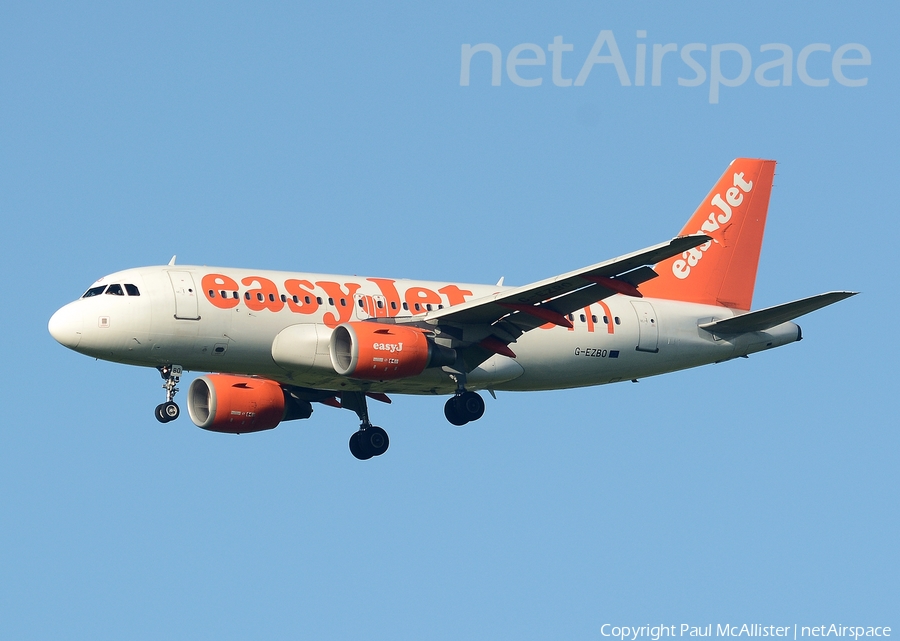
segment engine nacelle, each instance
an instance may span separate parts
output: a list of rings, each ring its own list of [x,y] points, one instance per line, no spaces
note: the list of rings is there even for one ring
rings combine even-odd
[[[338,374],[352,378],[374,380],[392,380],[418,375],[428,367],[453,364],[455,360],[455,354],[453,350],[435,345],[427,336],[427,331],[418,328],[367,322],[350,322],[339,325],[332,334],[329,347],[332,365]]]
[[[212,431],[226,433],[247,433],[275,428],[286,416],[286,400],[284,391],[279,383],[267,379],[219,374],[211,374],[198,377],[190,385],[187,404],[190,418],[198,427]]]

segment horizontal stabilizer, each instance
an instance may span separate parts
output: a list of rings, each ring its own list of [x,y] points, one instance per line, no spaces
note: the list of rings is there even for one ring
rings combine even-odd
[[[730,318],[699,325],[702,329],[721,334],[735,334],[765,330],[845,299],[856,294],[858,292],[837,291],[826,293],[736,316]]]

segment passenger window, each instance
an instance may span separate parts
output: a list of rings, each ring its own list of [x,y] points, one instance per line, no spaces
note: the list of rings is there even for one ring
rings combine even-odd
[[[292,298],[292,299],[295,304],[298,304],[299,302],[299,297],[296,295],[295,294]],[[307,298],[307,303],[308,301],[308,296]]]
[[[419,303],[415,303],[414,306],[415,311],[420,311],[421,307]]]
[[[329,297],[328,300],[328,304],[332,306],[334,306],[334,299],[331,297]]]
[[[362,298],[361,298],[359,299],[358,300],[358,305],[360,308],[364,307],[364,302]]]
[[[136,286],[132,284],[125,284],[126,293],[130,296],[140,296],[140,292]]]
[[[317,302],[320,306],[322,304],[323,300],[321,297],[316,297]]]
[[[81,298],[88,298],[100,295],[106,289],[106,285],[90,288]]]
[[[383,308],[384,305],[383,301],[377,299],[376,304],[379,309]]]
[[[620,325],[620,318],[616,316],[614,319],[616,325]]]
[[[391,301],[391,308],[394,310],[398,309],[395,301]]]
[[[234,291],[233,294],[233,298],[235,299],[239,299],[239,293],[236,291]]]
[[[288,300],[287,299],[286,295],[282,294],[281,294],[280,298],[283,304],[284,303]]]
[[[251,297],[249,292],[245,292],[245,298],[246,300],[250,300]]]
[[[305,304],[311,304],[311,299],[309,296],[305,296],[304,299]]]
[[[605,314],[603,317],[603,323],[608,325],[609,324],[609,320],[607,316]]]
[[[574,321],[574,317],[571,313],[567,315],[568,320],[570,321]]]
[[[274,302],[275,301],[275,297],[274,294],[270,293],[268,296],[270,302]]]
[[[403,302],[402,306],[404,310],[408,311],[409,308],[407,303],[405,302]]]
[[[110,285],[105,293],[108,295],[124,296],[124,292],[121,285],[117,284]]]
[[[219,291],[220,295],[223,299],[227,299],[228,297],[228,293],[224,290]]]
[[[264,301],[264,298],[262,293],[260,292],[257,293],[257,298],[260,302]]]
[[[580,317],[580,321],[582,322],[586,322],[586,318],[584,314],[581,314]]]
[[[432,311],[432,305],[430,304],[426,304],[426,307],[427,311]]]
[[[216,293],[215,292],[215,291],[211,289],[207,291],[210,298],[215,298]]]
[[[598,321],[596,314],[591,316],[592,322],[597,323]]]
[[[342,298],[340,300],[340,305],[343,306],[341,307],[346,306],[346,299]]]

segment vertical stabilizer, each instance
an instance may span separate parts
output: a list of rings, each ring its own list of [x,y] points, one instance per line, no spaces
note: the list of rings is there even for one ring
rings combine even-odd
[[[713,240],[658,264],[653,268],[660,276],[641,285],[640,290],[645,296],[723,306],[743,310],[751,309],[752,299],[776,161],[740,158],[732,162],[682,230],[681,235],[700,233],[710,236]]]

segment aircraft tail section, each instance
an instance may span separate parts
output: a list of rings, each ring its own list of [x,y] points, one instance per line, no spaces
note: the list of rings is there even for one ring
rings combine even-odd
[[[722,306],[742,310],[750,310],[776,161],[744,158],[738,158],[732,162],[682,230],[680,236],[701,233],[710,236],[712,240],[659,263],[653,268],[660,276],[643,284],[639,288],[645,296]]]
[[[818,295],[717,321],[701,324],[700,328],[719,334],[738,334],[742,333],[764,331],[819,309],[855,295],[858,292],[840,291],[835,291]]]

